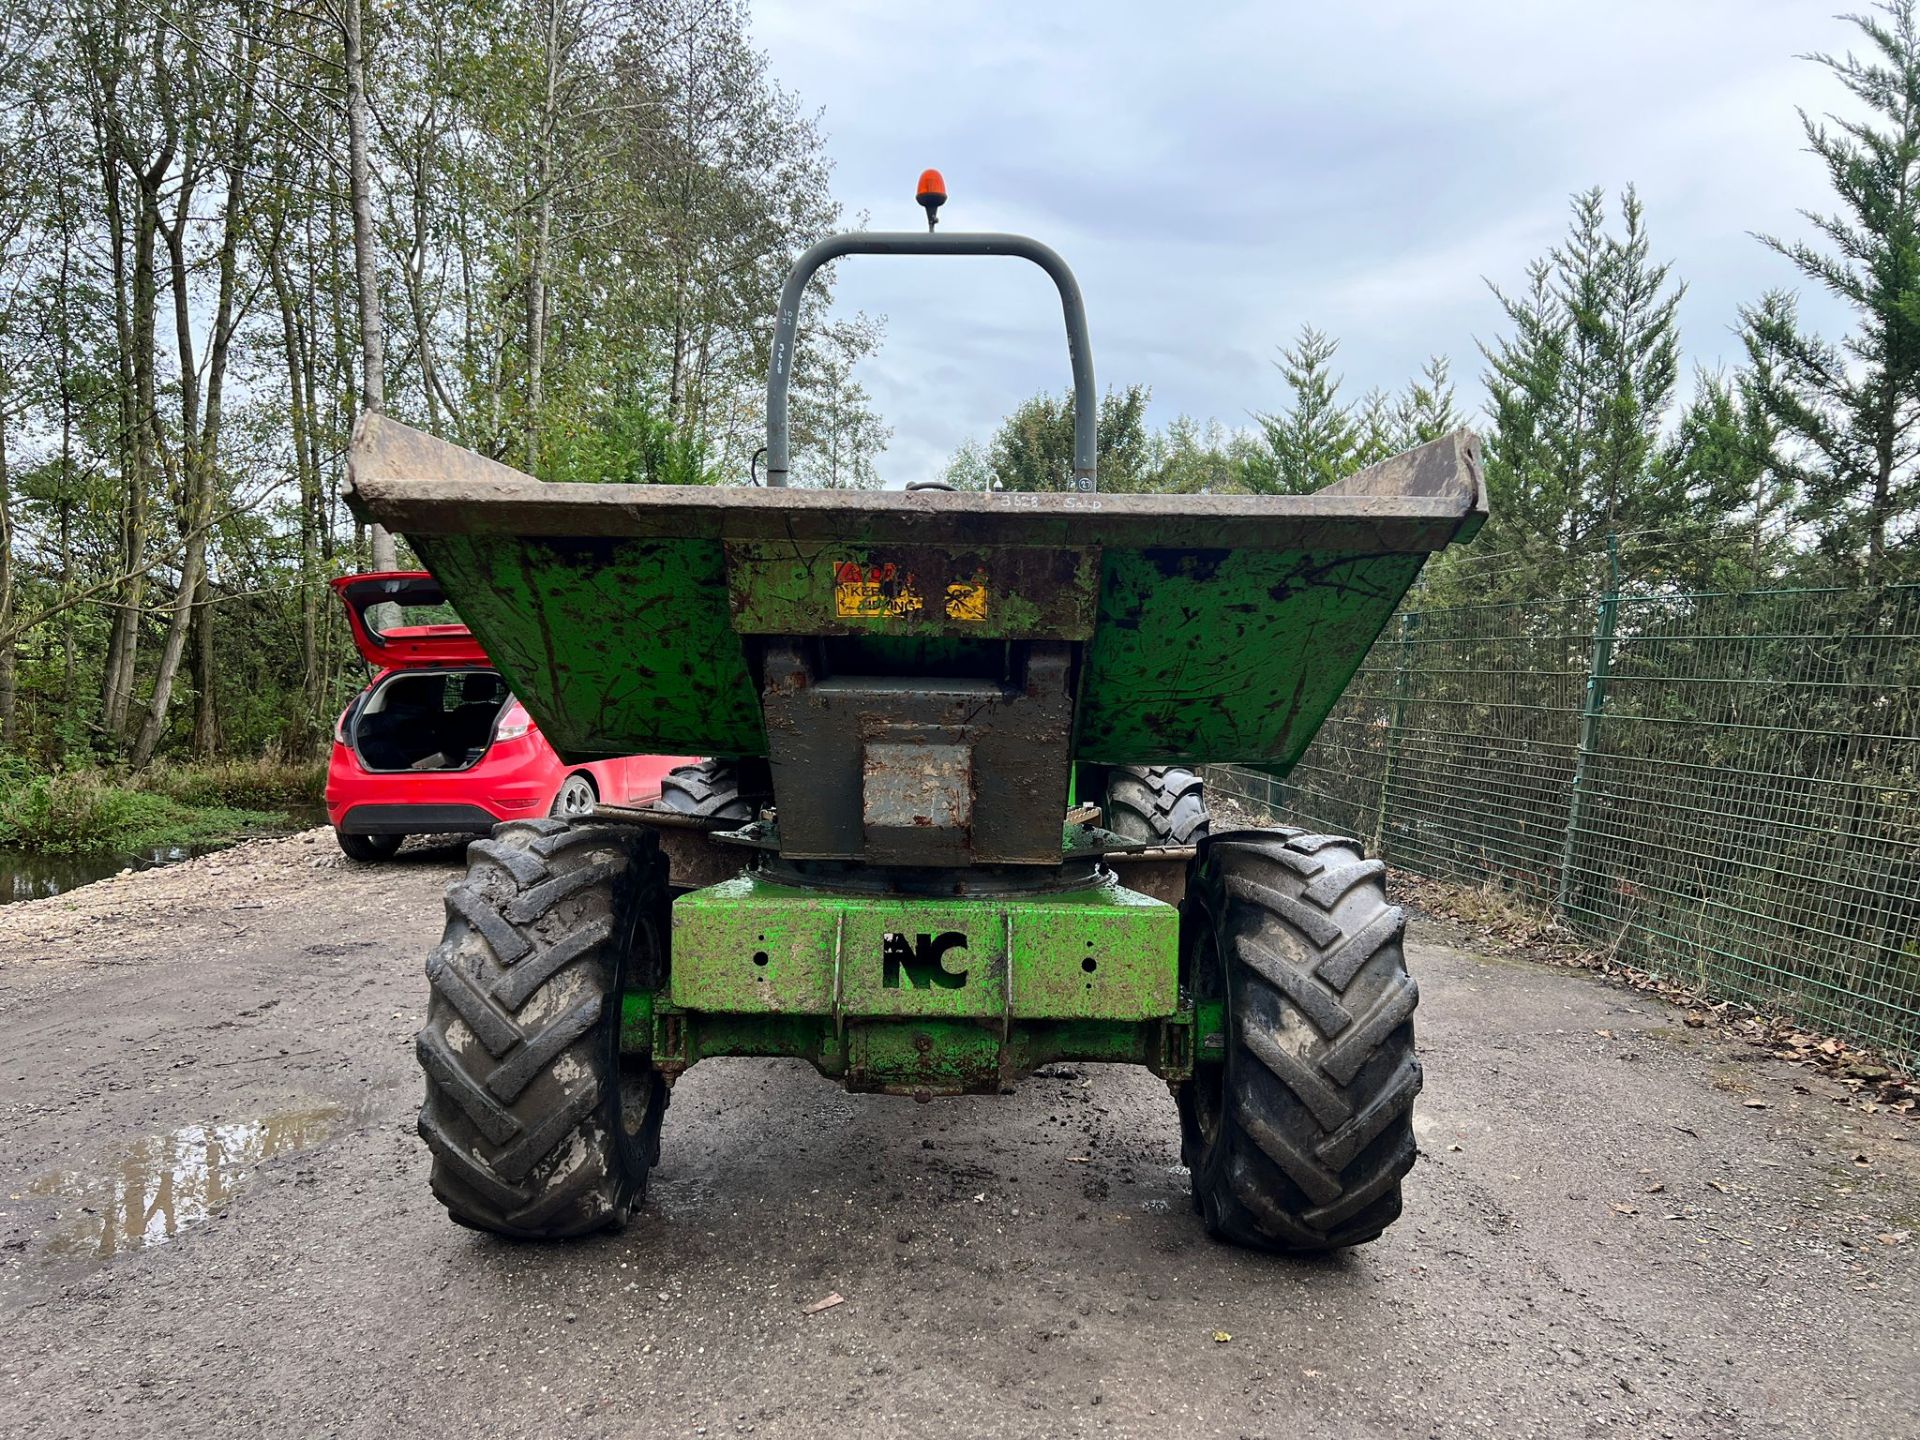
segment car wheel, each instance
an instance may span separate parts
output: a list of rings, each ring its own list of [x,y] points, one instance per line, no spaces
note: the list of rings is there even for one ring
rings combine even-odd
[[[355,834],[336,830],[336,838],[340,848],[347,857],[365,863],[375,863],[392,858],[400,847],[404,837],[390,834]]]
[[[584,774],[576,773],[570,775],[564,780],[555,797],[549,813],[553,818],[565,820],[584,819],[591,815],[597,803],[597,797],[592,781]]]

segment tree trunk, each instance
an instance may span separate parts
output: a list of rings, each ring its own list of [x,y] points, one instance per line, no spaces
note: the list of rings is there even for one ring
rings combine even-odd
[[[154,242],[160,218],[136,172],[130,260],[123,164],[133,168],[108,120],[96,117],[114,284],[114,304],[120,384],[118,444],[124,495],[120,511],[117,560],[129,578],[115,593],[102,678],[102,726],[108,736],[124,740],[128,727],[146,577],[140,568],[146,548],[153,464],[151,420],[154,400],[152,361],[157,293],[153,277]]]
[[[192,671],[196,693],[192,749],[197,758],[211,759],[218,753],[221,743],[216,691],[215,610],[211,603],[211,586],[203,576],[197,590],[192,609],[193,664]]]
[[[424,284],[426,257],[429,245],[429,221],[428,188],[433,173],[432,150],[438,139],[437,134],[422,133],[414,160],[412,205],[413,243],[406,269],[408,298],[414,325],[423,394],[427,409],[428,433],[443,435],[442,405],[452,408],[451,401],[445,396],[434,353],[432,323],[427,308]]]
[[[114,621],[122,636],[108,684],[105,720],[109,734],[124,742],[132,725],[132,701],[136,679],[136,658],[146,591],[146,576],[143,570],[151,516],[153,479],[159,464],[157,448],[159,424],[155,370],[158,288],[154,272],[160,217],[155,191],[161,176],[151,171],[142,180],[134,248],[132,338],[133,403],[131,409],[132,453],[122,530],[122,562],[131,577],[120,592]]]
[[[61,262],[57,274],[55,330],[57,347],[55,360],[61,416],[60,423],[59,480],[55,503],[57,517],[58,593],[64,601],[74,585],[73,554],[75,399],[70,305],[74,226],[66,186],[59,189],[62,242]],[[63,658],[61,704],[70,713],[76,702],[77,653],[73,626],[59,626]],[[65,760],[65,729],[56,731],[54,742],[56,763]]]
[[[529,473],[539,473],[541,412],[544,401],[544,373],[547,319],[546,271],[553,215],[552,180],[560,51],[561,0],[547,0],[547,24],[545,66],[545,86],[534,175],[536,214],[535,230],[526,291],[528,347],[528,402],[525,428],[526,466]]]
[[[345,0],[344,62],[346,74],[349,145],[349,177],[362,356],[361,412],[376,415],[384,410],[384,329],[376,264],[368,141],[369,121],[363,29],[363,0]],[[370,528],[371,566],[376,571],[397,569],[397,552],[394,540],[384,527],[376,524]]]
[[[1869,512],[1867,582],[1870,588],[1878,590],[1886,580],[1885,559],[1887,530],[1892,517],[1891,500],[1897,414],[1888,412],[1883,418],[1881,431],[1876,444],[1876,466]]]
[[[6,372],[0,369],[0,630],[4,630],[12,616],[14,527],[12,514],[7,442],[8,421]],[[0,744],[11,749],[17,738],[16,695],[17,643],[10,640],[0,643]]]
[[[180,524],[185,545],[176,592],[169,606],[168,624],[148,705],[129,758],[136,769],[149,764],[165,731],[172,695],[190,624],[193,598],[200,582],[205,551],[204,531],[199,526],[205,456],[199,432],[201,424],[200,376],[193,341],[189,271],[184,242],[195,192],[198,165],[194,140],[190,135],[177,189],[175,223],[164,228],[169,259],[180,382],[180,457],[172,469],[181,506]],[[225,217],[229,238],[234,235],[235,218],[231,212]],[[157,413],[153,428],[160,429]]]
[[[185,647],[194,597],[204,571],[206,544],[205,530],[195,530],[188,541],[182,564],[182,579],[170,609],[169,624],[156,673],[153,694],[131,755],[131,764],[137,769],[149,764],[163,736],[173,688]]]
[[[307,351],[297,296],[279,244],[267,254],[269,274],[278,306],[288,383],[288,415],[295,474],[299,492],[298,553],[302,691],[309,718],[320,718],[322,697],[318,612],[324,589],[317,553],[319,528],[322,522],[319,478],[310,445],[311,414],[309,408],[313,365]],[[306,753],[306,738],[313,726],[302,728],[301,753]]]

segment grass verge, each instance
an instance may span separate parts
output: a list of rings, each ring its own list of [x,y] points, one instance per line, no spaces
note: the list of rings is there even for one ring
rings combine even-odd
[[[215,762],[199,766],[170,765],[132,776],[94,769],[46,773],[0,773],[0,846],[60,856],[139,851],[162,846],[214,845],[289,823],[290,813],[310,809],[318,800],[325,776],[318,766],[264,760]]]

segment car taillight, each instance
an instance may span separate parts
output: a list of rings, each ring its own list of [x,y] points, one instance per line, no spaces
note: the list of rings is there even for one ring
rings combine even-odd
[[[517,700],[510,703],[500,715],[495,728],[495,740],[503,740],[517,738],[528,733],[533,723],[528,711]]]

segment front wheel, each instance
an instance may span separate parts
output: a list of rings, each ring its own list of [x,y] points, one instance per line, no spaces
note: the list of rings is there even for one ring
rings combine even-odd
[[[1405,914],[1385,900],[1383,862],[1366,859],[1357,841],[1287,830],[1229,832],[1208,842],[1190,887],[1181,925],[1188,980],[1198,1001],[1224,1004],[1226,1048],[1222,1063],[1201,1064],[1179,1093],[1184,1157],[1192,1173],[1195,1205],[1214,1236],[1249,1248],[1315,1253],[1374,1240],[1401,1213],[1401,1180],[1416,1160],[1411,1107],[1423,1081],[1412,1032],[1418,989],[1407,973],[1402,948]]]
[[[576,825],[549,819],[506,823],[468,848],[469,874],[448,890],[446,934],[427,962],[432,998],[416,1045],[427,1088],[417,1128],[433,1154],[432,1189],[458,1223],[508,1236],[531,1239],[567,1238],[620,1227],[643,1196],[649,1171],[656,1163],[668,1089],[646,1058],[622,1053],[620,996],[628,989],[653,988],[665,977],[666,867],[654,834],[632,827]]]
[[[335,836],[340,849],[348,858],[365,863],[374,863],[393,858],[403,842],[404,837],[390,834],[358,834],[335,830]]]

